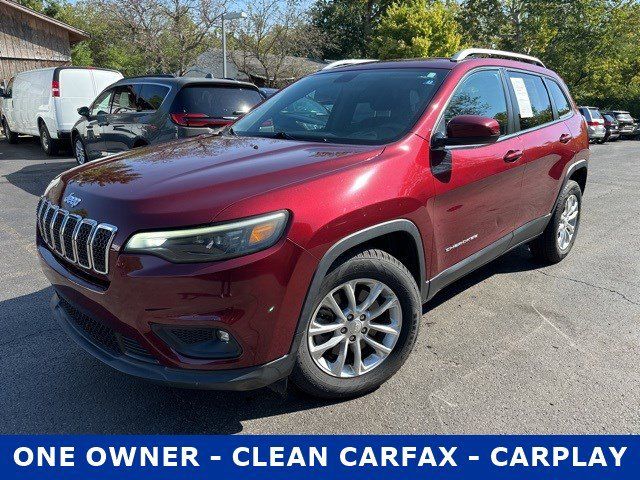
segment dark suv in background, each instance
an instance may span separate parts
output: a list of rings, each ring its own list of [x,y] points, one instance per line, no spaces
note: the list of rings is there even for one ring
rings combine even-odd
[[[628,111],[613,110],[603,112],[603,113],[611,116],[617,120],[619,127],[620,136],[624,138],[634,137],[635,133],[635,125],[634,120],[631,115]]]
[[[72,142],[76,159],[79,164],[111,154],[143,146],[162,143],[170,140],[217,132],[266,98],[253,84],[230,80],[212,79],[177,78],[170,76],[128,78],[117,82],[99,94],[91,105],[77,110],[83,116],[72,128]]]

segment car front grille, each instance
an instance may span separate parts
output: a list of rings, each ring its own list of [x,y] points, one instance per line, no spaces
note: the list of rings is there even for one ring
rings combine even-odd
[[[109,251],[117,230],[115,226],[105,223],[99,223],[94,220],[84,218],[70,213],[66,210],[62,209],[41,197],[37,210],[37,220],[38,228],[42,238],[51,250],[71,263],[100,274],[108,274],[108,266]]]

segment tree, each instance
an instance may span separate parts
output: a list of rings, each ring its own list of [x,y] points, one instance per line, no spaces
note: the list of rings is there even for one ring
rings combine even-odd
[[[198,55],[214,44],[219,23],[219,17],[226,7],[226,0],[98,0],[80,2],[73,6],[67,4],[61,8],[58,18],[86,31],[92,35],[88,43],[76,46],[73,51],[74,64],[86,64],[117,69],[128,75],[137,75],[153,73],[182,73],[197,59]]]
[[[325,42],[322,52],[324,58],[329,59],[358,58],[366,58],[373,55],[372,43],[379,20],[394,0],[317,0],[311,9],[312,25],[323,32],[329,41]]]
[[[376,31],[376,39],[375,44],[378,56],[383,59],[396,58],[419,58],[439,56],[450,56],[460,49],[462,38],[459,25],[456,19],[457,4],[453,2],[444,0],[412,0],[392,4],[382,17]]]
[[[231,44],[232,58],[238,70],[247,74],[255,74],[257,69],[265,80],[266,85],[280,87],[287,81],[311,73],[306,62],[301,61],[301,57],[316,57],[320,55],[324,37],[317,29],[309,25],[300,0],[257,0],[246,6],[247,19],[235,24]]]

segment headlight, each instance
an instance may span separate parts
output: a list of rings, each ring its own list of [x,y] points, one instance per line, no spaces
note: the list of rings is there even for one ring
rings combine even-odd
[[[288,214],[285,210],[273,213],[241,220],[207,226],[176,230],[144,232],[134,234],[126,244],[124,251],[130,253],[142,253],[155,255],[176,263],[208,262],[237,257],[263,250],[275,244],[281,237],[287,224]]]

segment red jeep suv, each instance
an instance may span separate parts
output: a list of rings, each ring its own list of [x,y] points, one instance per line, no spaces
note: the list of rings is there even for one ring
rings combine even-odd
[[[301,79],[264,102],[219,135],[194,138],[129,152],[70,169],[51,182],[37,208],[37,246],[44,272],[54,288],[53,312],[63,327],[82,347],[108,365],[129,374],[178,386],[243,390],[262,387],[287,378],[309,394],[336,398],[368,393],[390,378],[407,359],[416,341],[424,303],[451,282],[521,244],[528,244],[534,257],[546,263],[560,262],[570,251],[577,235],[589,153],[586,125],[561,79],[535,58],[504,52],[470,49],[449,58],[365,63],[323,71]]]

